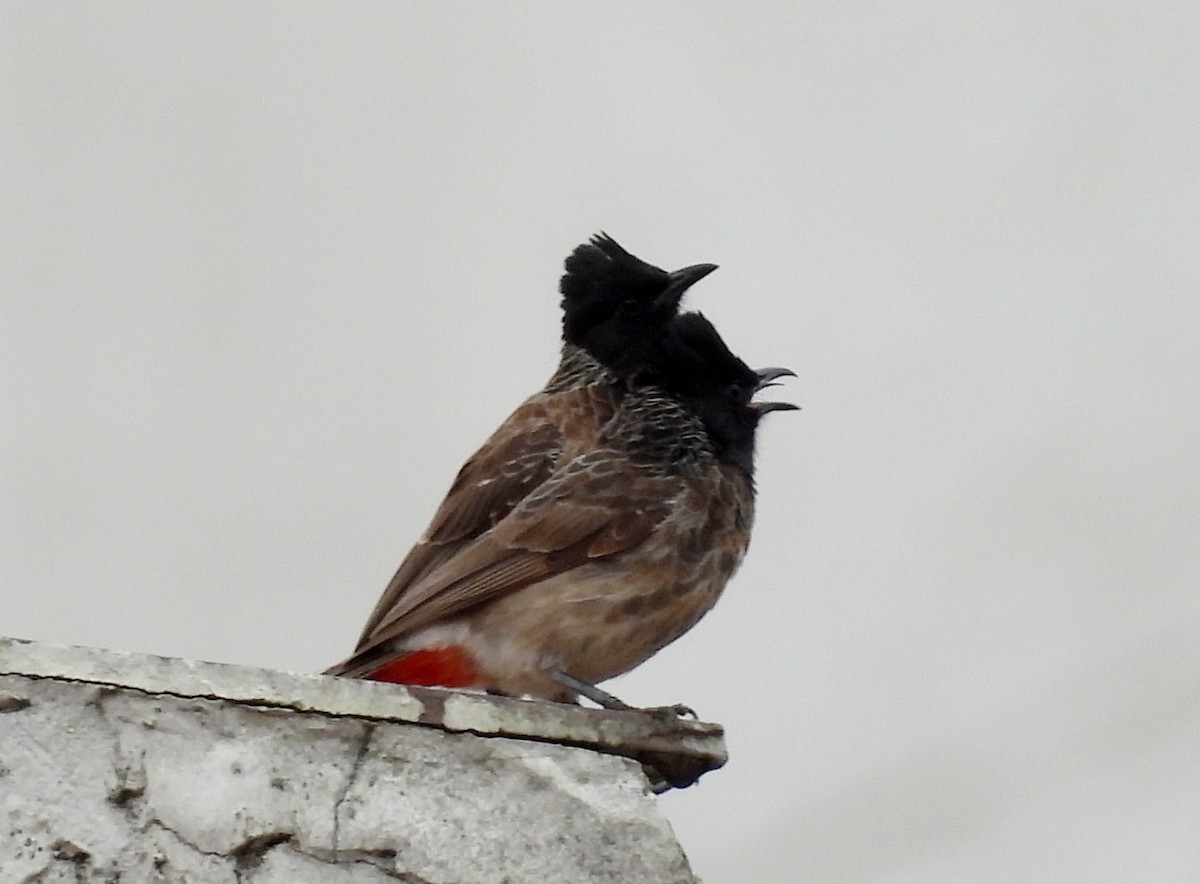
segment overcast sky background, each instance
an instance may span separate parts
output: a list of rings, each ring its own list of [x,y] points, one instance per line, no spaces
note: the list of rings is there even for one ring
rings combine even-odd
[[[45,3],[0,6],[0,607],[6,635],[313,672],[339,659],[466,456],[551,372],[557,358],[557,281],[565,254],[599,228],[658,265],[721,264],[688,295],[750,364],[792,366],[787,393],[804,411],[770,416],[761,432],[758,524],[749,558],[716,610],[692,633],[610,688],[634,704],[685,702],[729,729],[730,765],[662,803],[706,884],[821,882],[1197,881],[1200,870],[1200,7],[1193,3],[369,4]]]

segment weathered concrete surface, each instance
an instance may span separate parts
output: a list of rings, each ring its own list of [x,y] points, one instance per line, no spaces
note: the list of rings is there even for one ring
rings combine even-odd
[[[664,882],[693,882],[685,857],[649,792],[646,776],[622,740],[670,754],[669,728],[683,729],[679,753],[721,759],[719,728],[694,722],[670,724],[654,716],[604,712],[436,691],[409,692],[393,686],[0,639],[0,882],[244,882],[248,884],[323,882]]]

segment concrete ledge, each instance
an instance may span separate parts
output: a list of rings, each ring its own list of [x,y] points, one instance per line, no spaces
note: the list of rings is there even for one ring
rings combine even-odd
[[[647,790],[651,782],[684,784],[725,761],[719,726],[655,715],[599,711],[445,691],[427,690],[158,657],[0,639],[0,874],[1,881],[374,882],[693,882],[682,851]]]

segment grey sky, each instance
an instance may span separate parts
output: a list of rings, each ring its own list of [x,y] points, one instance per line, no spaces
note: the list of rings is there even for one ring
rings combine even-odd
[[[464,458],[555,365],[558,276],[568,250],[599,228],[659,265],[720,264],[689,296],[749,363],[795,368],[787,393],[804,411],[769,417],[761,436],[759,521],[749,559],[712,615],[687,637],[611,688],[633,703],[685,702],[728,727],[731,765],[663,804],[705,881],[1193,881],[1200,877],[1200,457],[1200,224],[1200,7],[1183,3],[438,4],[44,3],[0,6],[0,299],[1,633],[310,672],[339,659]]]

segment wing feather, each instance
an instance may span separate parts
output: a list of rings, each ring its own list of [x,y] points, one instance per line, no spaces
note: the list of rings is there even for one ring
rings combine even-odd
[[[557,426],[548,419],[544,395],[539,394],[522,404],[463,466],[421,540],[416,543],[401,564],[376,604],[361,633],[356,650],[362,650],[388,614],[408,590],[505,516],[531,491],[551,474],[562,449],[562,440]]]
[[[550,477],[493,528],[465,546],[410,587],[384,616],[358,652],[368,655],[380,645],[443,618],[450,617],[505,594],[576,568],[584,563],[630,550],[647,539],[669,514],[682,483],[675,478],[651,475],[606,449],[578,457]]]

